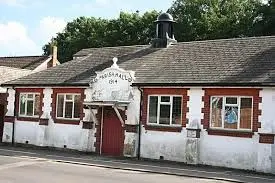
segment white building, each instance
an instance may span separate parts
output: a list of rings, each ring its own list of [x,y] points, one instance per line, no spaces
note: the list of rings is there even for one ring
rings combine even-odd
[[[3,142],[10,142],[73,149],[81,151],[94,152],[104,155],[137,157],[185,162],[191,164],[201,164],[251,170],[262,172],[275,173],[275,146],[274,142],[275,130],[275,117],[274,113],[275,105],[275,36],[216,40],[178,43],[173,39],[172,18],[169,14],[161,14],[157,20],[158,33],[151,45],[98,48],[84,49],[75,55],[75,59],[59,66],[6,83],[2,86],[8,88],[7,106],[8,110],[4,119]]]

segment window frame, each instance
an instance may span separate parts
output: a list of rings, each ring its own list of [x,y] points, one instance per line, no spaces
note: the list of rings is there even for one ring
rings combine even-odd
[[[183,114],[183,96],[181,95],[174,95],[160,94],[153,95],[155,94],[150,94],[149,96],[148,94],[147,107],[147,125],[152,126],[157,126],[174,127],[180,127],[182,126],[183,118],[182,120]],[[172,124],[173,108],[173,98],[175,97],[180,97],[181,99],[181,105],[180,124]],[[150,123],[149,120],[150,101],[150,100],[150,97],[158,97],[157,112],[157,123]],[[160,107],[161,103],[163,105],[170,105],[170,124],[159,124],[160,112]],[[161,97],[170,97],[170,102],[161,102]]]
[[[80,112],[79,110],[79,115],[80,117],[78,118],[74,118],[74,112],[75,104],[74,100],[76,95],[79,96],[80,96],[80,106],[81,106],[81,93],[57,93],[56,95],[56,99],[55,103],[56,101],[55,110],[55,119],[60,120],[80,120],[81,114],[81,111]],[[73,102],[72,111],[71,110],[72,114],[72,118],[66,118],[65,115],[65,107],[66,101]],[[58,117],[58,101],[59,95],[63,95],[64,96],[63,107],[63,113],[62,111],[63,117]],[[72,100],[68,100],[66,99],[66,95],[72,95]],[[81,107],[80,107],[80,111],[81,109]]]
[[[237,131],[253,132],[253,125],[254,105],[253,96],[248,96],[240,95],[242,96],[230,95],[214,95],[210,96],[210,113],[209,120],[210,118],[209,124],[209,128],[215,130],[215,129],[218,130]],[[240,128],[240,123],[241,115],[240,117],[241,111],[240,113],[241,105],[241,99],[244,98],[250,98],[251,100],[251,105],[252,103],[251,110],[251,124],[250,129],[242,128]],[[225,106],[237,106],[238,108],[238,116],[237,129],[224,128],[224,120]],[[212,124],[212,98],[213,98],[216,97],[222,98],[223,101],[222,106],[222,127],[213,127]],[[237,98],[237,104],[226,104],[226,98],[231,98],[229,97],[236,98]]]
[[[19,107],[18,110],[18,117],[29,118],[39,118],[41,111],[41,94],[38,92],[21,92],[19,93],[18,104],[19,104],[18,107]],[[26,97],[26,101],[34,101],[33,102],[33,115],[27,115],[27,102],[25,104],[25,114],[21,114],[21,96],[23,95],[33,95],[33,100],[28,100],[28,97]],[[34,115],[35,105],[35,95],[38,95],[39,97],[39,110],[38,115]]]

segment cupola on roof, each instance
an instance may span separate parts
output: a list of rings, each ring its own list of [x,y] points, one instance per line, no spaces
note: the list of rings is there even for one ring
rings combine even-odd
[[[173,19],[172,15],[168,13],[161,13],[158,17],[156,21],[157,22],[175,22]]]

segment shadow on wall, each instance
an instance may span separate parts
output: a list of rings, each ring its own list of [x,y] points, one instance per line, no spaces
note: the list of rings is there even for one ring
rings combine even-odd
[[[255,56],[250,57],[245,60],[242,65],[238,66],[242,68],[238,73],[232,76],[226,78],[221,82],[232,82],[230,81],[239,82],[246,82],[263,83],[261,82],[270,83],[274,83],[275,81],[275,47],[274,47],[260,53]]]

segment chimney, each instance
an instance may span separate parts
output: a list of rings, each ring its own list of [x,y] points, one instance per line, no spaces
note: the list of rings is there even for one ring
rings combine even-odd
[[[57,57],[57,46],[53,46],[52,50],[53,48],[52,53],[52,67],[55,67],[56,66],[58,62]]]
[[[169,46],[170,44],[175,43],[177,42],[174,37],[173,28],[173,24],[176,22],[172,19],[174,18],[168,13],[164,13],[160,14],[155,22],[156,24],[156,38],[152,40],[152,47],[159,48],[165,48]]]

